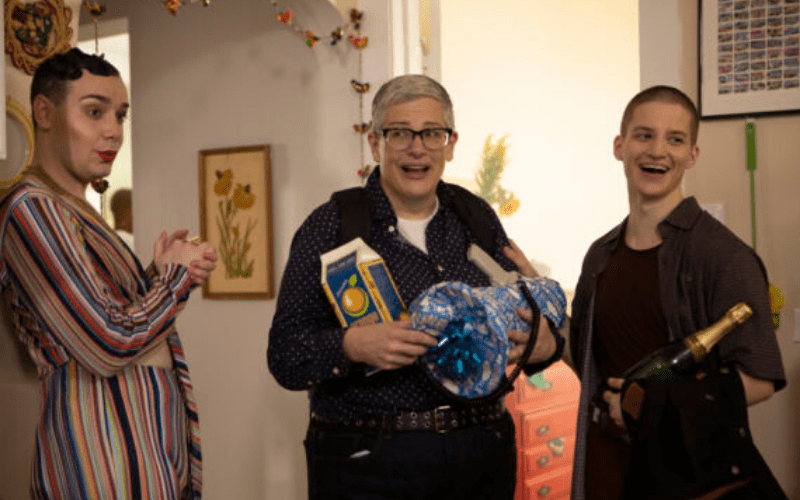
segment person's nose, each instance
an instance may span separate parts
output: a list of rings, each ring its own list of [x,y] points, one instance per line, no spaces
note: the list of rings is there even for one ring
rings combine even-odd
[[[417,134],[412,137],[411,145],[410,143],[409,148],[409,152],[416,154],[422,154],[426,152],[426,149],[423,143],[422,136],[421,134]]]
[[[115,143],[120,144],[123,139],[123,124],[118,120],[114,117],[110,117],[106,122],[104,128],[104,134],[105,138],[115,141]]]
[[[666,145],[664,140],[658,138],[654,138],[650,143],[647,152],[651,157],[657,158],[661,158],[666,156]]]

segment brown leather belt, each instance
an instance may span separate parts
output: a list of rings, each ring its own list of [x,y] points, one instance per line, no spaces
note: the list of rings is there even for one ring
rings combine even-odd
[[[331,418],[311,412],[311,422],[324,426],[356,428],[372,428],[396,431],[426,431],[442,433],[493,423],[502,419],[506,413],[504,398],[500,398],[496,402],[481,406],[454,408],[448,405],[441,406],[431,410],[412,412],[404,412],[394,416],[377,416],[354,419]]]

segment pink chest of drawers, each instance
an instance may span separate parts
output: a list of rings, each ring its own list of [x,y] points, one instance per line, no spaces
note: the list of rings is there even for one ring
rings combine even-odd
[[[507,396],[506,403],[516,425],[518,458],[516,500],[565,500],[569,498],[575,442],[575,433],[580,384],[571,369],[560,361],[544,371],[544,376],[536,377],[536,385],[523,376],[519,377],[515,383],[515,390]]]

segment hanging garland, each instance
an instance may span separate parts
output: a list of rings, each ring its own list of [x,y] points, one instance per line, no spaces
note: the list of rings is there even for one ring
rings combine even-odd
[[[363,102],[364,94],[370,91],[370,83],[362,81],[362,56],[361,52],[368,44],[368,37],[361,34],[361,25],[364,12],[354,8],[349,11],[350,22],[336,27],[329,33],[328,42],[332,47],[338,44],[347,32],[347,39],[358,52],[358,79],[351,79],[350,83],[352,88],[357,94],[359,101],[359,117],[364,118],[364,107]],[[311,31],[303,28],[294,18],[290,9],[283,10],[278,7],[277,0],[270,0],[276,19],[281,23],[291,28],[305,39],[305,43],[311,49],[322,39]],[[364,162],[364,144],[365,136],[370,130],[372,123],[362,122],[353,125],[354,131],[361,135],[360,162],[361,168],[356,172],[364,185],[371,171],[371,166]]]
[[[335,46],[345,38],[358,51],[358,79],[351,79],[350,83],[359,100],[359,117],[363,119],[364,113],[363,98],[370,88],[370,84],[362,81],[362,56],[360,51],[368,45],[369,39],[361,34],[361,25],[363,18],[363,11],[353,8],[349,12],[349,22],[334,27],[324,40],[331,46]],[[277,0],[270,0],[270,5],[273,11],[274,18],[280,23],[290,28],[301,37],[309,48],[313,49],[323,38],[297,21],[290,9],[280,7]],[[362,166],[356,173],[364,184],[370,173],[372,167],[364,162],[364,145],[365,137],[371,127],[371,122],[362,122],[353,125],[354,131],[361,135],[360,162]],[[169,13],[176,16],[180,7],[189,4],[200,3],[207,8],[212,0],[158,0]],[[106,9],[102,6],[102,12],[93,16],[96,27],[97,18]],[[86,0],[87,8],[90,2]],[[96,10],[100,10],[99,4]]]
[[[364,94],[370,91],[370,83],[362,81],[362,57],[361,50],[367,46],[369,41],[368,37],[361,34],[361,25],[363,18],[363,11],[353,8],[349,12],[349,22],[334,27],[326,39],[330,46],[335,46],[345,38],[358,52],[358,79],[351,79],[350,83],[359,100],[359,116],[362,120],[364,116]],[[291,9],[279,7],[277,0],[270,0],[274,18],[280,23],[290,28],[301,37],[309,48],[312,49],[323,39],[310,30],[303,27],[294,17]],[[360,162],[361,167],[356,173],[364,184],[371,171],[371,166],[364,162],[364,145],[365,137],[371,128],[372,122],[362,122],[353,125],[353,130],[361,135]],[[98,37],[97,26],[98,18],[107,11],[105,5],[97,1],[84,0],[84,5],[91,16],[95,27],[95,51],[98,52]],[[190,4],[201,3],[205,7],[210,6],[211,0],[158,0],[169,13],[176,17],[180,7]]]

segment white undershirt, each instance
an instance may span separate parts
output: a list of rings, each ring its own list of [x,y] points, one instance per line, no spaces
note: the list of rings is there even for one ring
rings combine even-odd
[[[439,201],[437,196],[435,207],[430,216],[424,219],[414,220],[406,219],[398,217],[398,231],[407,241],[427,254],[426,238],[425,237],[427,226],[438,210],[439,206]]]

